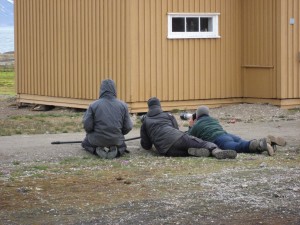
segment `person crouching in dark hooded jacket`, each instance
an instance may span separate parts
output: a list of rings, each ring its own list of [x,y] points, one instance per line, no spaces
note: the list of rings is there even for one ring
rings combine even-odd
[[[159,98],[153,97],[148,100],[148,111],[145,117],[144,117],[140,132],[141,138],[141,145],[144,149],[149,150],[154,146],[160,155],[176,157],[190,156],[205,157],[210,156],[210,152],[218,147],[213,143],[204,141],[198,138],[189,135],[183,132],[178,129],[178,124],[174,116],[166,112],[163,112]]]
[[[122,101],[117,98],[116,88],[113,80],[107,79],[102,82],[100,89],[100,95],[99,99],[90,104],[83,118],[83,124],[86,132],[86,136],[82,143],[82,147],[89,152],[97,155],[103,158],[111,159],[122,155],[126,149],[126,145],[124,141],[124,136],[132,130],[133,124],[130,118],[127,105]]]

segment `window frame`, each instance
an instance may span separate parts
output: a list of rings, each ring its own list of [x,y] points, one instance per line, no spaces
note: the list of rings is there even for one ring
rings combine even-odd
[[[168,33],[167,38],[170,39],[180,39],[199,38],[220,38],[219,31],[219,19],[220,13],[169,13],[167,14],[168,18]],[[173,32],[172,29],[172,18],[174,18],[175,17],[185,17],[185,22],[187,17],[198,17],[199,19],[199,27],[201,23],[201,18],[212,18],[212,32],[208,32],[206,31],[204,32],[200,30],[200,27],[198,32],[188,32],[187,33],[186,28],[184,32]]]

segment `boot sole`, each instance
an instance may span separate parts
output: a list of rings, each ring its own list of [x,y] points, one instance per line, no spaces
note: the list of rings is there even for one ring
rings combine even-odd
[[[286,144],[286,140],[282,137],[276,137],[272,135],[268,135],[267,140],[267,142],[271,145],[285,146]]]
[[[113,147],[115,148],[110,148],[110,149],[107,154],[107,159],[112,159],[117,157],[118,151],[117,147]]]
[[[97,147],[96,150],[96,154],[101,158],[106,159],[107,157],[107,152],[103,149],[105,148]]]
[[[189,148],[188,151],[189,155],[195,156],[198,157],[209,157],[210,155],[210,151],[208,149],[200,148]]]
[[[267,144],[267,151],[269,156],[273,156],[275,152],[272,146],[268,143]]]
[[[220,159],[235,159],[237,156],[237,152],[233,150],[221,150],[214,154],[215,158]]]

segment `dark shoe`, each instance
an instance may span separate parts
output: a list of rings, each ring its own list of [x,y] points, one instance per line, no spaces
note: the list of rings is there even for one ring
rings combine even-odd
[[[255,139],[251,141],[250,140],[249,151],[252,153],[257,153],[257,149],[259,145],[259,141]]]
[[[116,158],[118,154],[118,150],[117,146],[112,146],[108,149],[110,150],[107,152],[107,159],[111,159]]]
[[[235,159],[237,156],[237,152],[233,150],[222,150],[217,148],[218,149],[214,149],[212,152],[212,154],[215,158],[220,159]]]
[[[96,155],[97,155],[101,158],[106,159],[107,157],[107,156],[109,149],[108,149],[104,147],[97,147],[96,150]]]
[[[210,151],[208,149],[202,148],[189,148],[188,151],[189,154],[193,156],[200,157],[209,157],[210,155]]]
[[[250,142],[249,149],[251,153],[259,153],[259,154],[266,151],[267,152],[269,156],[273,156],[275,151],[274,152],[274,148],[268,143],[270,141],[266,138],[264,138],[257,140],[253,140]]]
[[[95,154],[96,153],[96,149],[93,147],[87,146],[82,147],[84,148],[84,150],[92,154]]]
[[[258,142],[259,143],[257,149],[256,149],[258,153],[261,153],[265,151],[268,151],[268,146],[267,139],[265,138],[261,138],[263,139],[259,139]]]
[[[265,151],[267,151],[267,139],[265,138],[257,140],[256,139],[251,141],[250,142],[249,149],[251,153],[261,153]]]

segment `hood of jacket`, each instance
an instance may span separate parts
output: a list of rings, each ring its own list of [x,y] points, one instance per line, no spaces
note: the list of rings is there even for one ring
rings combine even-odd
[[[149,107],[149,111],[147,112],[147,116],[151,117],[156,115],[162,113],[163,111],[160,106],[156,105],[151,106]]]
[[[100,90],[99,97],[100,98],[108,96],[113,97],[117,97],[117,93],[115,83],[113,80],[109,79],[105,80],[103,80],[101,84]]]

